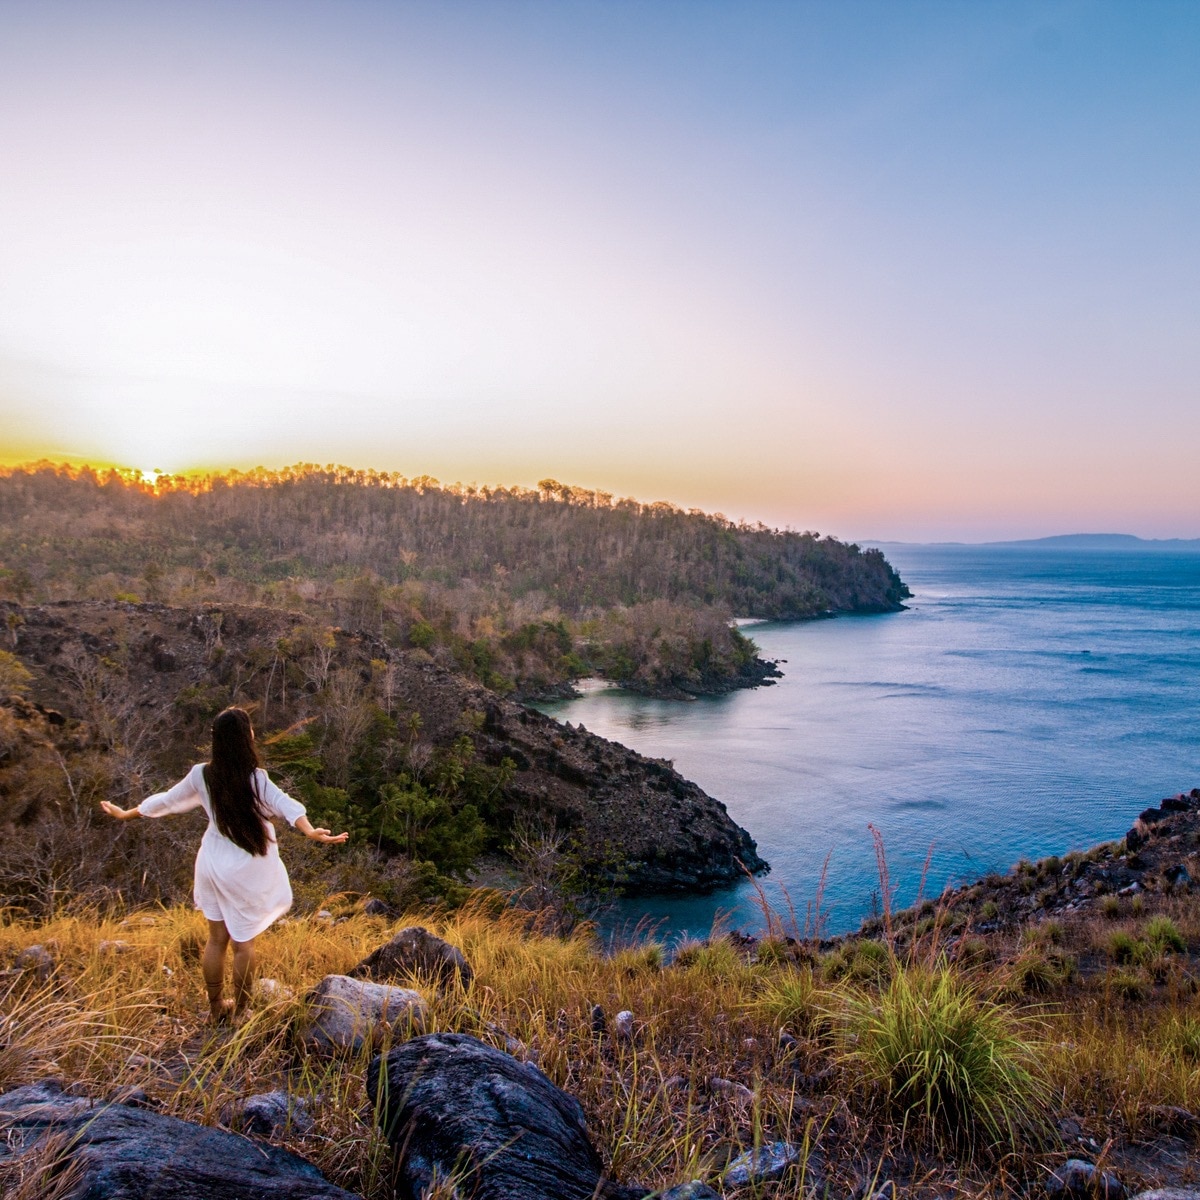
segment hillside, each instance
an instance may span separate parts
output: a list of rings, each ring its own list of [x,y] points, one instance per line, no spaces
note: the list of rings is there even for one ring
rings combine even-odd
[[[57,892],[105,898],[119,888],[124,899],[180,899],[188,893],[194,821],[137,822],[119,835],[96,810],[100,798],[128,805],[172,782],[206,754],[208,721],[228,703],[252,709],[267,763],[278,780],[308,805],[313,821],[351,830],[353,854],[313,861],[343,863],[343,874],[312,886],[370,892],[396,904],[453,890],[482,853],[510,848],[547,855],[561,882],[617,883],[629,892],[703,889],[765,867],[750,836],[730,819],[722,805],[663,763],[525,708],[438,666],[423,650],[398,651],[365,633],[351,634],[312,622],[301,613],[249,606],[179,608],[156,604],[88,601],[35,606],[0,605],[12,649],[0,654],[0,751],[0,826],[21,833],[0,841],[1,902],[38,911],[53,909]],[[296,848],[302,876],[308,845]]]
[[[159,480],[153,488],[130,475],[41,466],[0,471],[0,589],[14,600],[101,599],[268,604],[305,610],[344,627],[369,631],[399,648],[418,646],[496,690],[538,695],[592,672],[656,695],[698,694],[760,683],[772,673],[730,623],[732,617],[802,619],[842,612],[894,612],[909,592],[882,554],[811,533],[780,532],[662,503],[644,504],[546,481],[537,489],[440,486],[435,481],[335,468],[296,467],[285,471]]]

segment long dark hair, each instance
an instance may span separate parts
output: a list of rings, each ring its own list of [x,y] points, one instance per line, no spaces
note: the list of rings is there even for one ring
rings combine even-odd
[[[219,831],[241,848],[253,855],[266,855],[269,843],[265,814],[258,794],[255,773],[260,766],[248,713],[240,707],[228,707],[216,716],[212,726],[212,753],[210,762],[202,769],[211,800],[214,820]]]

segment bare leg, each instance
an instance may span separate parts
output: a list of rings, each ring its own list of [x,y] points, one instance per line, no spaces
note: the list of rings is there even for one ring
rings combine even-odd
[[[234,1006],[232,1001],[222,1000],[225,954],[230,941],[230,936],[224,922],[208,920],[209,934],[202,956],[201,965],[212,1018],[218,1021],[229,1015]]]
[[[241,1014],[249,1003],[255,960],[255,952],[254,939],[244,942],[232,941],[233,955],[232,964],[234,1003],[234,1016]]]

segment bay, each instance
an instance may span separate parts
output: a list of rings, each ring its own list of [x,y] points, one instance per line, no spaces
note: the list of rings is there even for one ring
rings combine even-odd
[[[751,832],[773,871],[760,882],[774,908],[795,910],[801,928],[824,874],[824,930],[847,931],[880,907],[881,891],[869,824],[883,839],[896,904],[912,903],[925,877],[924,895],[937,895],[946,883],[1006,870],[1018,859],[1069,851],[1121,836],[1141,808],[1200,783],[1200,554],[1145,550],[1096,551],[1029,548],[889,545],[883,549],[915,593],[906,612],[797,623],[753,623],[746,628],[766,657],[783,660],[784,677],[777,685],[693,702],[656,701],[611,688],[590,689],[580,700],[543,705],[543,710],[673,765],[726,804],[732,817]],[[709,896],[624,900],[612,923],[626,927],[645,917],[667,937],[705,934],[716,921],[739,929],[762,926],[756,889],[748,882]]]

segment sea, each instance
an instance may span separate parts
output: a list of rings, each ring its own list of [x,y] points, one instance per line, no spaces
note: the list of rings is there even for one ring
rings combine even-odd
[[[707,896],[623,898],[601,921],[613,937],[650,929],[663,940],[706,935],[714,928],[754,931],[764,926],[764,905],[800,931],[845,932],[884,908],[938,895],[948,884],[1006,871],[1017,861],[1080,849],[1123,836],[1140,810],[1200,784],[1200,553],[1162,550],[886,545],[883,550],[914,593],[904,612],[799,622],[746,622],[743,629],[785,673],[775,685],[692,701],[653,700],[592,682],[577,700],[544,704],[543,711],[649,755],[672,760],[676,769],[724,803],[733,819],[751,832],[771,872]]]

